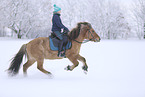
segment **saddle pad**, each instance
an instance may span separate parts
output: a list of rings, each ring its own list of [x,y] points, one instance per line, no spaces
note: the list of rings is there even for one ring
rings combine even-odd
[[[50,49],[54,51],[58,51],[58,48],[59,40],[55,38],[52,38],[50,35],[49,38]],[[66,50],[71,48],[72,44],[69,40],[66,46]]]

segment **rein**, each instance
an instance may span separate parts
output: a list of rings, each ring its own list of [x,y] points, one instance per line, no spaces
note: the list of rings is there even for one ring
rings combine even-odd
[[[86,43],[90,41],[91,40],[85,40],[82,42],[76,41],[78,40],[73,39],[73,41],[74,41],[81,44],[82,43]]]
[[[93,38],[89,40],[85,40],[82,42],[80,42],[74,39],[72,40],[74,41],[81,44],[82,43],[86,43],[92,40],[94,37],[90,31],[90,30],[89,28],[88,39],[89,37],[89,32]]]

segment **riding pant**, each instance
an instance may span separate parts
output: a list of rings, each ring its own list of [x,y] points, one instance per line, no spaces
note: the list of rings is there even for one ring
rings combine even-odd
[[[56,36],[56,37],[60,39],[59,45],[58,48],[58,55],[62,50],[63,52],[63,47],[64,45],[67,41],[67,36],[63,35],[64,34],[58,31],[54,31],[54,33]],[[64,51],[65,53],[65,48]]]

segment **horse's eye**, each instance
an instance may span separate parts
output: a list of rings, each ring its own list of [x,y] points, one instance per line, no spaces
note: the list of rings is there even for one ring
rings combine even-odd
[[[94,33],[96,31],[91,31]]]

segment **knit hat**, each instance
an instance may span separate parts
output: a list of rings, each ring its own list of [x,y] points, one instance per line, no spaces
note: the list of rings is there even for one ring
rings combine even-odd
[[[54,12],[57,12],[61,10],[61,8],[55,5],[57,4],[54,4],[54,5]]]

